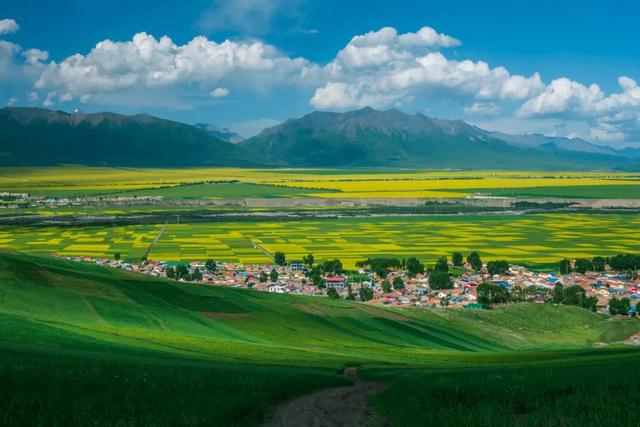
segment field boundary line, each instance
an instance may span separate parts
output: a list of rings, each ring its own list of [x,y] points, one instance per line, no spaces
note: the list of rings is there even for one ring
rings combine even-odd
[[[160,239],[166,228],[168,223],[168,219],[163,225],[158,234],[154,239],[147,249],[144,255],[144,259],[148,259],[148,257],[154,247]]]

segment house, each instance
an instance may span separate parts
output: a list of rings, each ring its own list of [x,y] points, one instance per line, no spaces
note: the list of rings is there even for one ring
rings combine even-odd
[[[347,283],[347,280],[345,276],[332,276],[334,277],[329,277],[325,278],[325,283],[327,287],[345,287]]]

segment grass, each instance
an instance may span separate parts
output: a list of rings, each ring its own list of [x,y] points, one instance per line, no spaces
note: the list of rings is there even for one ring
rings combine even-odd
[[[511,375],[517,365],[567,363],[574,358],[604,362],[588,371],[592,378],[595,371],[608,369],[628,352],[591,349],[594,342],[613,343],[640,330],[640,322],[605,318],[582,310],[566,307],[520,305],[481,314],[476,318],[464,311],[389,310],[366,304],[179,283],[46,257],[0,252],[0,424],[5,425],[256,425],[273,404],[310,390],[347,383],[338,373],[343,366],[359,364],[366,376],[391,382],[390,390],[373,399],[377,409],[400,426],[431,417],[435,420],[460,419],[455,396],[461,396],[464,407],[482,413],[489,408],[496,425],[501,425],[495,411],[511,404],[506,397],[511,396],[497,379],[484,377],[492,370],[498,375]],[[522,370],[507,386],[530,377],[535,380],[528,389],[544,395],[542,376]],[[558,386],[548,384],[549,391],[575,389],[581,396],[588,392],[584,385],[563,385],[576,375],[566,373]],[[416,415],[416,410],[431,406],[440,392],[448,404]],[[492,388],[481,391],[481,402],[467,403],[471,396],[477,397],[483,382]],[[626,383],[614,397],[631,390]],[[600,407],[608,401],[599,391]],[[605,381],[607,387],[620,384]],[[578,405],[569,398],[567,405]]]
[[[596,185],[566,186],[562,185],[556,186],[522,187],[521,188],[481,189],[472,190],[468,189],[462,190],[461,193],[481,193],[504,197],[529,198],[547,197],[560,198],[576,198],[599,199],[640,199],[640,185],[632,184],[626,185]]]
[[[478,368],[466,367],[451,369],[391,370],[380,369],[365,371],[366,378],[389,382],[390,388],[371,398],[371,404],[395,426],[451,425],[482,426],[638,426],[637,412],[630,410],[640,404],[640,354],[636,351],[614,351],[590,353],[550,362],[539,362]]]
[[[241,263],[261,263],[270,261],[255,245],[260,245],[271,252],[283,251],[291,261],[312,252],[318,260],[338,258],[351,269],[359,259],[379,256],[416,257],[430,264],[439,256],[449,256],[455,251],[465,254],[475,250],[486,260],[505,259],[518,263],[549,267],[565,257],[573,258],[614,255],[619,252],[640,252],[640,242],[632,237],[640,223],[639,214],[555,214],[502,215],[489,214],[457,216],[437,215],[342,218],[295,221],[228,222],[179,224],[169,224],[150,255],[152,259],[169,261],[214,259]],[[133,260],[139,260],[159,232],[161,225],[138,225],[139,226],[70,228],[60,227],[31,228],[25,227],[0,227],[0,247],[38,253],[69,255],[110,256],[117,252]]]
[[[160,196],[164,198],[177,199],[222,199],[269,198],[307,196],[319,192],[323,190],[305,189],[301,189],[283,186],[265,185],[242,183],[211,183],[209,184],[192,184],[171,186],[162,188],[157,188],[127,191],[122,193],[111,193],[115,196],[135,197],[146,196]]]

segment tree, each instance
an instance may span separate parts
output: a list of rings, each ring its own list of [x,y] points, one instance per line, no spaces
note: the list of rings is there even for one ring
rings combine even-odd
[[[319,272],[314,272],[316,273],[312,275],[312,283],[317,287],[320,289],[324,289],[326,286],[324,278],[323,278]]]
[[[510,295],[508,290],[500,286],[485,281],[477,287],[477,294],[478,302],[484,306],[488,308],[495,304],[502,304],[508,302],[510,299]]]
[[[372,299],[373,297],[373,291],[370,287],[363,285],[359,288],[359,293],[361,301],[368,301]]]
[[[172,279],[175,278],[176,272],[175,274],[175,270],[172,266],[168,266],[170,267],[167,267],[165,273],[167,277],[168,278]]]
[[[198,268],[195,268],[191,276],[191,279],[195,281],[203,280],[201,279],[203,278],[202,274]]]
[[[463,265],[463,256],[462,254],[458,252],[454,252],[452,255],[452,262],[454,266],[459,267]]]
[[[471,266],[474,270],[479,271],[482,269],[482,264],[483,266],[479,253],[474,251],[475,252],[471,252],[467,258],[467,261]]]
[[[355,297],[352,291],[351,285],[348,285],[348,294],[345,299],[345,300],[350,301],[354,301],[355,299]]]
[[[386,279],[382,282],[381,286],[384,293],[389,293],[391,290],[391,286],[390,282]]]
[[[418,274],[420,274],[424,273],[424,266],[417,258],[413,257],[408,259],[407,259],[405,263],[405,267],[409,275],[409,276],[414,277]]]
[[[120,252],[115,252],[114,255],[114,260],[118,261],[119,260],[121,259],[121,255]]]
[[[175,268],[175,275],[176,280],[185,279],[183,280],[188,280],[189,278],[189,274],[187,266],[183,264],[178,264]]]
[[[592,261],[593,271],[600,272],[601,272],[605,271],[606,267],[605,259],[604,258],[600,256],[595,256]]]
[[[393,280],[393,288],[397,290],[402,289],[405,287],[403,279],[399,276],[395,276]]]
[[[630,308],[630,299],[625,297],[620,299],[616,298],[611,298],[609,301],[609,310],[611,315],[628,315]]]
[[[487,271],[489,275],[502,274],[508,273],[510,266],[508,262],[503,260],[504,261],[489,261],[487,264]]]
[[[429,276],[429,285],[431,289],[436,290],[449,289],[453,288],[453,284],[449,275],[447,272],[439,271],[432,271]]]
[[[563,304],[564,300],[564,287],[562,283],[561,282],[557,282],[554,287],[553,293],[553,297],[554,303],[559,304]]]
[[[340,299],[340,297],[338,293],[335,288],[331,287],[332,288],[327,289],[327,296],[331,299]]]
[[[444,272],[448,272],[449,269],[448,264],[447,258],[443,256],[439,258],[436,262],[434,266],[434,271]]]
[[[259,282],[264,283],[268,280],[268,278],[267,274],[263,271],[261,271],[259,277]]]
[[[338,275],[342,274],[343,270],[343,266],[340,260],[338,259],[335,259],[331,260],[327,260],[322,263],[321,268],[325,273],[330,273]]]
[[[281,266],[285,265],[286,261],[286,258],[284,253],[282,252],[275,252],[274,257],[274,261],[277,265]]]
[[[564,293],[563,303],[567,305],[571,305],[583,307],[583,303],[586,298],[586,291],[581,287],[577,285],[573,285],[565,288]]]
[[[591,260],[580,258],[581,259],[576,259],[575,264],[575,270],[579,273],[583,274],[587,272],[588,271],[593,269],[593,266]]]
[[[217,266],[216,262],[212,259],[207,259],[205,263],[205,267],[208,271],[212,272],[216,271],[217,267]]]
[[[560,274],[563,275],[569,274],[571,271],[571,263],[569,259],[566,258],[560,261]]]
[[[270,280],[272,283],[276,283],[278,279],[278,273],[275,268],[271,270],[270,275]]]
[[[314,257],[312,253],[310,253],[306,256],[303,256],[303,263],[308,266],[311,267],[313,266],[314,261]]]

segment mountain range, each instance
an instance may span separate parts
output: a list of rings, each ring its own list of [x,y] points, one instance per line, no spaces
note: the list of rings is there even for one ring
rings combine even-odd
[[[622,151],[596,145],[584,140],[531,134],[518,136],[486,131],[461,121],[431,118],[421,114],[407,114],[396,109],[382,111],[366,108],[345,113],[315,112],[264,130],[258,135],[245,140],[232,131],[207,124],[190,125],[146,115],[127,116],[111,113],[86,114],[81,112],[75,114],[34,108],[2,108],[0,112],[0,165],[48,165],[62,163],[97,164],[146,167],[157,166],[257,166],[308,167],[395,167],[513,169],[635,169],[638,165],[638,150],[630,149]]]

